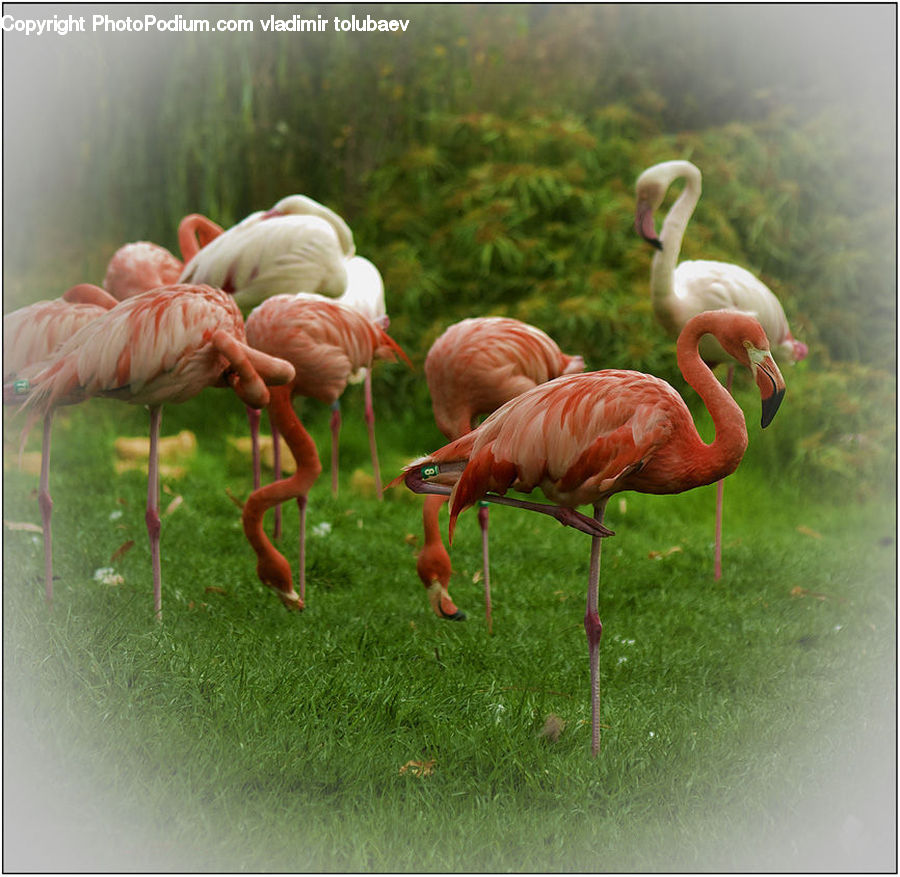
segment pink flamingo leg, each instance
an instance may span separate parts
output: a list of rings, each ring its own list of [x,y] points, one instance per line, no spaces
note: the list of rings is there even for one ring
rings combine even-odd
[[[261,411],[250,406],[246,406],[246,411],[250,429],[251,437],[252,458],[253,472],[253,489],[258,490],[261,484],[261,466],[260,457],[259,434]]]
[[[276,424],[272,421],[270,416],[270,423],[273,446],[273,480],[276,482],[281,480],[282,475],[281,460],[280,433]],[[280,503],[275,506],[274,513],[274,526],[273,537],[277,540],[281,538],[282,532],[282,514]]]
[[[383,494],[374,428],[375,419],[372,392],[372,374],[371,369],[367,369],[364,385],[365,407],[365,415],[370,445],[375,483],[376,497],[379,501],[383,500]]]
[[[298,578],[300,602],[305,606],[305,566],[306,558],[305,545],[306,523],[307,497],[306,495],[297,496],[297,502],[299,514],[299,563]]]
[[[38,502],[42,517],[44,552],[45,582],[45,596],[48,606],[52,607],[53,593],[51,516],[53,503],[49,491],[50,439],[53,411],[51,408],[44,417],[42,444],[42,456]]]
[[[339,399],[332,404],[332,414],[330,422],[332,437],[331,477],[331,488],[333,496],[338,496],[338,443],[342,419],[341,418],[340,406]]]
[[[724,479],[720,479],[717,483],[716,498],[715,535],[714,562],[714,576],[715,580],[719,580],[722,575],[722,539],[723,509]],[[730,394],[734,370],[733,365],[728,368],[726,383],[726,389]]]
[[[150,542],[154,593],[154,611],[157,619],[161,621],[161,578],[160,545],[159,486],[158,447],[161,419],[161,405],[150,406],[150,447],[149,452],[147,505],[145,518]]]
[[[489,554],[488,541],[489,509],[485,503],[478,510],[478,518],[482,533],[483,574],[484,586],[486,621],[489,634],[492,634],[492,609],[490,587]]]
[[[597,757],[600,742],[599,723],[599,643],[602,632],[602,625],[599,618],[598,607],[600,556],[602,537],[592,536],[589,581],[584,622],[589,648],[591,687],[592,721],[592,732],[591,757]],[[601,526],[607,500],[607,498],[595,505],[594,519]]]

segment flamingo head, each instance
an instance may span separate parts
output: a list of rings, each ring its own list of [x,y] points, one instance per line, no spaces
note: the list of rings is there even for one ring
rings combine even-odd
[[[663,243],[656,234],[654,218],[655,211],[659,209],[671,184],[679,178],[685,178],[691,185],[695,186],[699,197],[701,178],[699,169],[689,161],[679,160],[672,160],[659,163],[645,170],[637,179],[635,187],[637,201],[636,205],[635,228],[643,239],[659,250],[663,250]]]
[[[658,250],[663,250],[663,244],[656,234],[654,213],[661,203],[665,194],[665,188],[654,181],[647,181],[643,186],[639,178],[637,192],[637,200],[635,216],[635,229],[642,238]]]
[[[722,328],[713,332],[725,351],[736,360],[749,368],[760,391],[762,406],[761,427],[766,428],[774,417],[782,401],[785,391],[785,382],[771,353],[768,338],[758,321],[751,315],[737,311],[719,310],[699,316],[712,317]]]
[[[304,609],[304,604],[302,600],[293,588],[291,570],[288,562],[281,554],[274,550],[260,557],[257,566],[257,574],[261,582],[276,591],[283,604],[290,609],[299,611]]]
[[[451,620],[463,620],[467,617],[455,605],[447,592],[451,573],[450,560],[442,544],[426,544],[417,556],[417,572],[425,588],[428,599],[434,613],[440,618]]]

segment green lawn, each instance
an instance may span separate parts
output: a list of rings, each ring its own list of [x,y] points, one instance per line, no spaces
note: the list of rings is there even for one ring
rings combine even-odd
[[[246,433],[242,410],[230,393],[212,391],[163,413],[163,433],[195,429],[200,449],[184,477],[163,483],[182,503],[162,521],[163,623],[153,620],[142,472],[114,475],[112,443],[117,434],[145,434],[146,411],[97,400],[58,417],[52,467],[57,602],[50,613],[43,602],[41,536],[4,527],[5,869],[12,870],[412,871],[893,870],[895,866],[895,513],[892,493],[864,504],[797,489],[753,461],[753,449],[726,487],[724,578],[712,581],[713,486],[675,497],[624,496],[611,502],[606,521],[618,534],[604,543],[601,580],[601,753],[591,761],[587,650],[582,624],[590,539],[540,516],[494,506],[491,513],[495,635],[487,637],[479,582],[480,538],[473,512],[460,518],[450,593],[469,616],[465,623],[440,622],[429,610],[406,535],[420,533],[420,500],[398,487],[380,504],[351,484],[353,470],[369,471],[358,389],[346,400],[341,493],[335,501],[327,487],[327,410],[305,403],[326,471],[310,495],[309,528],[330,523],[330,532],[309,535],[307,611],[292,615],[256,580],[254,559],[226,490],[245,498],[251,482],[247,466],[224,438]],[[419,425],[378,420],[384,480],[439,440],[428,413]],[[37,523],[36,477],[17,471],[7,443],[4,521]],[[282,550],[296,564],[296,508],[289,506]],[[94,570],[112,565],[125,581],[114,587],[94,581]],[[540,734],[551,714],[566,722],[556,741]],[[130,538],[135,547],[110,564],[111,555]],[[418,774],[408,762],[429,763],[430,773]]]

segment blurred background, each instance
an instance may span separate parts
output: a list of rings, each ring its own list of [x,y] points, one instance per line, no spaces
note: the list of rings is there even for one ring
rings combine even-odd
[[[670,342],[652,317],[649,293],[650,250],[633,231],[633,183],[643,168],[665,159],[690,158],[704,173],[704,192],[686,235],[681,257],[733,261],[757,273],[781,299],[795,336],[810,344],[810,359],[789,371],[790,413],[767,448],[788,478],[865,495],[893,467],[896,285],[896,189],[895,8],[890,5],[320,5],[36,6],[9,4],[3,8],[15,18],[85,15],[88,33],[4,36],[4,311],[55,296],[77,281],[102,282],[107,259],[123,242],[146,238],[176,250],[177,221],[187,212],[204,212],[224,227],[294,191],[309,194],[342,214],[354,230],[358,252],[376,262],[385,278],[392,331],[417,362],[447,324],[470,315],[504,314],[535,323],[555,337],[565,351],[583,353],[590,368],[627,367],[659,374],[682,388]],[[91,33],[91,14],[143,17],[149,11],[165,19],[254,20],[254,33]],[[261,20],[352,16],[410,20],[403,33],[263,33]],[[386,411],[428,410],[427,391],[418,376],[395,369],[383,376]]]

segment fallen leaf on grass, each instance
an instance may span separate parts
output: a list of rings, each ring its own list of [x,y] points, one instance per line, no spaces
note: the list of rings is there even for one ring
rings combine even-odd
[[[418,539],[417,535],[411,533],[407,533],[404,538],[405,543],[416,547],[418,543]]]
[[[804,525],[800,525],[796,527],[797,532],[815,539],[823,539],[822,535],[818,532]]]
[[[244,501],[235,496],[230,489],[226,486],[225,492],[228,497],[237,507],[243,511],[244,505]]]
[[[416,761],[412,760],[400,767],[399,774],[402,775],[409,772],[416,776],[421,777],[429,776],[433,773],[435,764],[434,758],[427,761]]]
[[[172,500],[165,509],[164,514],[166,516],[171,514],[178,509],[183,502],[183,497],[180,495],[176,495]]]
[[[567,723],[564,719],[552,713],[547,716],[543,727],[538,736],[548,739],[552,742],[557,742],[563,730],[565,729]]]
[[[791,591],[791,595],[795,597],[810,597],[822,601],[835,599],[839,602],[846,602],[841,598],[835,598],[824,593],[812,591],[801,586],[795,586]]]
[[[648,558],[655,559],[661,559],[674,553],[681,552],[683,549],[679,546],[674,546],[664,551],[650,551],[648,554]]]
[[[114,562],[128,552],[135,544],[134,540],[127,540],[114,551],[110,558],[110,563]]]
[[[473,574],[472,578],[472,582],[478,584],[476,583],[480,582],[483,576],[483,570],[479,569]]]
[[[207,593],[215,593],[225,595],[228,593],[224,588],[216,586],[206,586],[204,590],[206,594]]]
[[[19,522],[4,520],[3,523],[6,528],[13,531],[22,531],[38,533],[43,533],[43,530],[41,526],[28,522]]]
[[[351,476],[350,482],[352,491],[363,496],[375,496],[376,490],[375,480],[373,475],[361,469],[355,469]]]
[[[625,498],[619,498],[618,506],[619,508],[619,513],[624,515],[627,511],[627,502]]]
[[[259,445],[261,465],[274,471],[274,447],[271,435],[260,434],[259,439]],[[283,475],[292,475],[296,470],[296,463],[283,436],[280,436],[280,457],[279,464]],[[250,436],[235,437],[229,435],[226,439],[227,443],[248,460],[252,459],[252,442]]]
[[[568,599],[568,594],[561,590],[556,590],[553,593],[558,599],[561,603]]]

